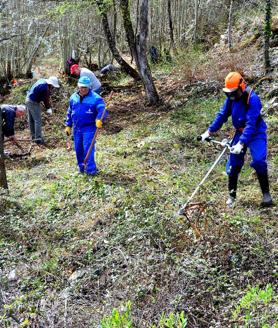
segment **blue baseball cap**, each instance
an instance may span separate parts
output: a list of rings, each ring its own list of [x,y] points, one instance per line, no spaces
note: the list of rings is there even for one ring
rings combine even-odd
[[[79,78],[78,83],[78,87],[85,87],[90,88],[91,82],[91,81],[87,76],[83,76]]]

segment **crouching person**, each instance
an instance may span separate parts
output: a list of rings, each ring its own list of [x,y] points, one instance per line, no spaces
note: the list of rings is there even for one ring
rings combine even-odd
[[[15,118],[22,118],[25,116],[26,112],[26,107],[23,105],[12,105],[4,104],[0,106],[2,121],[0,124],[2,124],[2,131],[3,135],[0,137],[4,138],[5,137],[13,143],[17,143],[17,140],[15,136],[15,132],[14,128]]]
[[[78,80],[78,91],[73,94],[70,98],[69,105],[67,113],[65,133],[70,137],[72,128],[73,128],[74,143],[78,167],[80,173],[85,173],[89,175],[94,175],[98,172],[95,160],[95,143],[85,166],[84,161],[87,154],[95,134],[97,128],[102,128],[102,119],[105,108],[104,100],[96,93],[90,89],[91,80],[85,75]],[[107,112],[105,112],[104,119],[107,115]]]

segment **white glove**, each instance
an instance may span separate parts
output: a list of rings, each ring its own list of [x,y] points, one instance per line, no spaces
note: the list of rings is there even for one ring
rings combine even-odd
[[[52,115],[53,112],[51,108],[48,108],[47,111],[46,111],[48,115]]]
[[[201,141],[203,142],[207,141],[205,140],[210,137],[210,133],[208,129],[205,133],[201,134]]]
[[[244,147],[244,144],[239,141],[236,145],[232,146],[230,150],[230,153],[235,154],[240,154]]]

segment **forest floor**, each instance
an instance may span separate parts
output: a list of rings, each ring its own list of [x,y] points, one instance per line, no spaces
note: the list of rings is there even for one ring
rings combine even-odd
[[[213,163],[221,150],[208,144],[200,144],[195,137],[205,131],[224,100],[221,90],[221,79],[209,81],[184,72],[173,63],[153,69],[157,87],[164,103],[156,107],[147,106],[144,102],[142,86],[110,80],[104,94],[106,100],[111,89],[115,92],[109,106],[109,119],[97,140],[97,162],[100,173],[94,178],[78,174],[73,150],[67,151],[63,125],[69,97],[75,88],[64,83],[53,97],[55,114],[51,117],[43,116],[47,147],[43,149],[33,146],[30,156],[10,157],[6,161],[10,194],[1,197],[0,236],[1,255],[0,260],[2,297],[5,304],[6,315],[0,319],[4,327],[174,327],[201,327],[278,327],[277,253],[278,235],[277,206],[264,209],[259,207],[261,195],[254,171],[249,167],[250,155],[240,177],[237,205],[231,209],[226,208],[227,178],[225,171],[226,156],[217,166],[191,204],[186,216],[178,216],[177,211],[186,201]],[[277,127],[278,116],[276,112],[269,112],[267,117],[269,140],[269,170],[272,196],[277,203],[278,184]],[[30,84],[25,82],[6,100],[15,103],[23,99],[23,94]],[[17,134],[20,139],[28,139],[27,121],[18,123]],[[217,136],[218,140],[232,136],[233,130],[229,122]],[[19,150],[8,145],[5,149],[14,154],[20,154]],[[27,141],[24,147],[29,150]]]

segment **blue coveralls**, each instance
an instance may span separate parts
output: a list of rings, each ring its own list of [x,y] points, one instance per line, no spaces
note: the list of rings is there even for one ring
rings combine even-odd
[[[85,169],[84,164],[84,160],[88,151],[95,133],[96,129],[95,121],[101,119],[103,112],[105,109],[105,104],[103,100],[99,95],[94,92],[90,90],[88,94],[84,97],[80,97],[79,93],[75,92],[70,98],[69,105],[67,112],[66,126],[73,127],[74,129],[73,135],[77,161],[79,168],[79,170],[82,174],[85,170],[87,174],[93,175],[97,173],[97,169],[95,161],[95,144],[91,152]],[[104,119],[107,115],[106,111]]]
[[[230,104],[230,100],[227,98],[223,106],[218,113],[214,121],[209,128],[210,133],[218,131],[231,115],[233,125],[236,130],[232,143],[233,146],[239,141],[243,142],[245,145],[243,152],[239,154],[230,154],[226,169],[227,173],[231,175],[239,173],[244,163],[244,157],[248,147],[250,150],[252,161],[250,166],[254,168],[258,174],[267,174],[267,134],[266,136],[267,125],[260,115],[262,107],[260,99],[253,90],[251,92],[248,106],[245,99],[246,93],[251,91],[247,88],[244,95],[238,100],[233,100]]]

